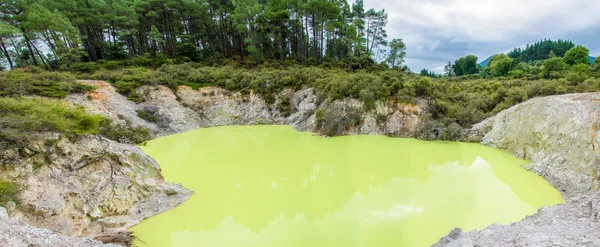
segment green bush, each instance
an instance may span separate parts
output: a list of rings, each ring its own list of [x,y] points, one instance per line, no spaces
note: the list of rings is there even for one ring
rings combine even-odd
[[[35,68],[29,69],[16,69],[6,72],[0,72],[0,96],[4,96],[15,97],[29,95],[36,95],[54,98],[62,98],[71,93],[76,93],[93,90],[93,87],[88,85],[78,83],[73,75],[67,73],[43,71]]]
[[[574,85],[578,83],[581,83],[588,79],[590,75],[590,67],[589,65],[584,63],[580,63],[573,66],[565,78]]]
[[[349,107],[344,109],[331,105],[329,105],[324,108],[319,108],[315,113],[315,125],[319,131],[327,136],[337,136],[345,133],[355,127],[359,126],[362,121],[362,111],[361,109]]]
[[[80,108],[71,108],[67,107],[61,102],[57,100],[38,98],[4,98],[0,97],[0,148],[17,147],[17,148],[24,147],[30,143],[33,133],[52,132],[62,133],[70,137],[75,137],[82,134],[99,134],[113,140],[128,143],[142,143],[152,138],[148,129],[139,126],[135,127],[129,122],[122,124],[116,124],[109,120],[97,115],[91,115],[86,113]]]
[[[82,109],[65,107],[60,101],[40,98],[0,98],[0,146],[21,146],[26,145],[29,140],[28,133],[43,132],[56,132],[65,133],[69,135],[78,135],[86,133],[93,134],[97,134],[99,125],[103,118],[99,116],[86,114]]]
[[[206,86],[216,86],[244,94],[253,92],[262,96],[268,104],[279,103],[275,106],[285,117],[294,111],[287,97],[278,98],[285,89],[298,90],[311,87],[317,96],[317,105],[331,100],[347,98],[360,99],[364,104],[363,111],[372,109],[377,101],[395,100],[399,102],[416,103],[424,99],[428,101],[432,118],[437,122],[429,127],[437,138],[451,138],[456,126],[450,127],[453,123],[467,127],[514,105],[534,97],[573,92],[586,92],[600,90],[600,62],[596,62],[590,69],[583,63],[570,67],[560,58],[556,57],[547,60],[528,63],[520,62],[501,55],[495,57],[494,61],[479,74],[455,77],[429,78],[397,70],[386,69],[369,60],[359,59],[334,62],[325,61],[320,67],[296,65],[294,61],[269,61],[255,67],[229,60],[208,60],[198,63],[173,64],[163,57],[154,58],[148,55],[120,62],[100,62],[95,65],[76,65],[82,67],[98,68],[87,74],[78,68],[78,75],[91,79],[105,80],[113,83],[119,92],[136,102],[144,101],[144,97],[136,92],[137,88],[146,85],[163,85],[175,90],[178,86],[185,85],[196,89]],[[78,84],[71,73],[45,72],[37,68],[27,68],[0,73],[0,96],[38,95],[61,98],[70,93],[91,90],[88,86]],[[336,127],[332,112],[320,108],[316,113],[318,128],[330,135],[355,126],[356,118],[338,119]],[[128,130],[136,132],[131,125],[124,124],[104,133],[112,138],[122,138]],[[152,112],[140,111],[137,115],[149,121],[163,122]],[[125,138],[132,142],[138,142],[146,138],[141,130]],[[151,67],[122,67],[127,65]],[[492,79],[483,79],[494,76],[500,76]],[[4,130],[7,134],[13,130]]]
[[[99,69],[100,67],[101,66],[97,63],[91,62],[83,62],[81,63],[74,63],[70,65],[70,71],[82,73],[92,73]]]
[[[6,203],[10,201],[17,203],[19,203],[19,196],[22,190],[18,185],[17,183],[9,181],[1,180],[0,181],[0,206],[2,206]]]
[[[290,98],[291,97],[283,96],[279,98],[279,103],[278,101],[277,107],[279,111],[282,115],[284,117],[289,117],[292,113],[292,106]]]
[[[115,123],[109,119],[105,119],[100,123],[99,130],[99,134],[109,139],[128,144],[142,144],[146,142],[151,139],[151,135],[150,130],[141,126],[133,126],[130,121],[126,121],[125,124],[121,124]]]
[[[145,108],[141,110],[136,110],[137,116],[149,122],[151,122],[156,123],[158,120],[156,114],[156,110],[154,109],[149,108]]]
[[[568,66],[561,57],[555,57],[551,58],[544,61],[543,64],[542,70],[540,75],[544,78],[549,79],[556,79],[561,78],[564,76],[564,72],[568,69]]]

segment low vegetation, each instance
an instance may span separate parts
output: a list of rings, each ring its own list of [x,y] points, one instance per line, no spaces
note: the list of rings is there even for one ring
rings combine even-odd
[[[19,194],[20,194],[22,190],[23,189],[14,182],[2,180],[0,178],[0,206],[2,206],[6,203],[10,201],[17,203],[19,203]]]
[[[29,67],[25,69],[17,69],[1,74],[0,79],[0,96],[15,97],[29,95],[36,95],[54,98],[62,98],[71,93],[83,92],[93,90],[93,87],[88,85],[77,83],[76,78],[72,75],[68,73],[52,72],[45,71],[36,67]]]
[[[75,75],[70,72],[48,72],[37,69],[17,69],[0,74],[0,95],[7,97],[19,97],[25,95],[35,95],[60,98],[70,93],[90,90],[89,86],[78,84],[74,77],[109,81],[124,95],[137,102],[143,101],[143,96],[136,93],[136,89],[144,85],[163,85],[175,90],[182,84],[196,89],[205,86],[215,86],[246,94],[252,92],[260,94],[268,104],[273,104],[285,117],[293,112],[288,97],[281,93],[286,89],[315,88],[319,102],[347,98],[362,99],[366,111],[373,108],[376,101],[393,99],[398,102],[415,103],[419,98],[428,100],[433,124],[424,128],[424,132],[436,132],[435,138],[453,139],[459,126],[466,128],[509,107],[534,97],[577,92],[600,91],[600,59],[590,66],[583,57],[587,54],[584,48],[576,46],[565,52],[565,58],[552,57],[536,65],[522,62],[515,64],[514,59],[506,55],[495,55],[488,65],[478,74],[439,77],[421,76],[396,69],[385,69],[373,64],[365,69],[354,71],[347,68],[321,66],[304,66],[288,64],[284,61],[271,61],[249,69],[232,64],[221,66],[207,66],[202,63],[190,63],[163,65],[159,68],[137,67],[114,68],[105,66],[105,62],[97,64],[89,63],[89,73],[79,72]],[[114,131],[106,131],[106,122],[102,134],[112,139],[136,143],[142,142],[149,136],[145,130],[132,127],[131,123],[119,124]],[[46,100],[31,99],[22,103],[39,106],[21,107],[21,115],[40,114],[57,119],[53,114],[65,114],[58,110],[47,113],[42,110],[59,108],[60,102],[50,103]],[[89,122],[90,130],[86,132],[72,123],[68,126],[44,124],[22,126],[37,126],[56,131],[67,129],[75,134],[79,132],[99,133],[101,119]],[[320,115],[323,121],[319,123],[326,133],[335,134],[340,130],[352,127],[351,120],[337,127],[332,124],[333,117],[324,110]],[[467,57],[453,68],[473,73],[474,57]],[[155,112],[143,110],[138,112],[138,116],[151,122],[160,122]],[[1,135],[10,137],[10,131],[19,131],[16,126],[0,123],[7,126]],[[15,101],[6,98],[1,102],[5,107],[15,107]],[[74,118],[84,115],[69,113]],[[30,121],[44,121],[44,117]],[[42,104],[51,104],[51,106],[38,107]],[[128,130],[131,136],[124,138]]]
[[[485,79],[475,76],[470,78],[450,77],[433,78],[423,77],[397,70],[386,70],[349,72],[345,69],[294,66],[282,68],[264,66],[252,69],[245,69],[232,66],[208,67],[198,64],[188,63],[179,65],[168,65],[155,70],[136,67],[117,70],[101,70],[89,75],[91,78],[111,81],[122,92],[126,95],[142,85],[162,85],[175,89],[180,85],[187,85],[197,88],[206,84],[244,93],[254,92],[262,95],[269,104],[274,103],[284,89],[289,88],[296,90],[308,87],[314,88],[323,99],[341,99],[346,97],[359,99],[363,101],[367,110],[373,107],[377,100],[395,99],[400,102],[415,103],[417,98],[427,98],[432,102],[432,117],[446,126],[456,123],[463,127],[467,127],[511,106],[533,97],[576,92],[600,91],[600,74],[580,64],[574,65],[564,77],[545,79],[539,77],[514,78],[502,77]],[[288,103],[283,96],[277,106],[284,114],[288,113]],[[138,113],[145,117],[151,117],[144,113]]]
[[[59,100],[70,93],[82,92],[92,90],[93,87],[78,83],[72,74],[60,72],[49,72],[34,68],[18,69],[0,73],[0,148],[14,147],[19,148],[25,147],[35,137],[36,133],[42,133],[49,132],[62,133],[68,137],[76,137],[83,134],[101,134],[108,138],[116,140],[123,140],[133,143],[142,143],[150,138],[149,131],[139,127],[133,127],[129,124],[123,124],[113,123],[100,116],[87,114],[83,109],[69,106],[63,101]]]
[[[28,144],[31,133],[50,132],[57,132],[64,133],[70,136],[78,135],[87,133],[92,134],[97,134],[102,117],[88,114],[81,109],[65,107],[60,100],[46,99],[34,97],[32,98],[0,98],[0,143],[3,147],[12,146],[22,147]]]
[[[115,123],[108,119],[103,119],[100,123],[98,130],[99,134],[107,138],[117,141],[121,143],[132,144],[142,144],[151,139],[151,135],[150,130],[141,126],[133,126],[130,121],[125,121],[125,123]]]

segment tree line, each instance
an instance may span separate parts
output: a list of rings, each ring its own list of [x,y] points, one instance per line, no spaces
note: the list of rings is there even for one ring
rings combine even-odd
[[[232,59],[246,63],[259,64],[267,60],[293,60],[300,63],[320,63],[332,61],[359,59],[371,59],[375,61],[386,61],[392,68],[401,66],[406,48],[401,39],[393,39],[388,45],[386,28],[388,15],[385,10],[365,9],[362,0],[350,4],[345,0],[13,0],[0,2],[0,47],[3,61],[11,68],[32,65],[50,68],[70,65],[79,62],[93,62],[101,60],[122,60],[140,56],[161,57],[183,61],[199,61],[207,59]]]
[[[491,57],[487,65],[482,68],[477,62],[478,58],[472,54],[458,59],[453,63],[449,61],[444,68],[444,75],[449,77],[452,76],[462,76],[473,79],[477,77],[486,78],[504,78],[521,79],[521,78],[533,80],[542,79],[559,79],[563,78],[573,83],[579,83],[583,82],[592,76],[600,74],[600,61],[596,60],[590,64],[589,51],[585,46],[576,46],[570,41],[557,40],[559,41],[543,40],[532,45],[528,45],[525,49],[516,49],[506,54],[497,54]],[[541,55],[547,51],[547,54]]]
[[[533,62],[537,60],[541,61],[556,56],[560,57],[564,56],[567,51],[576,46],[573,42],[569,40],[560,40],[554,41],[545,39],[540,41],[533,44],[529,44],[523,49],[517,48],[507,53],[508,56],[519,61],[528,63]]]

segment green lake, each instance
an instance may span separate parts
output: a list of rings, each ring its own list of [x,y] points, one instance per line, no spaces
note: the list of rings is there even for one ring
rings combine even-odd
[[[502,151],[472,143],[435,142],[364,135],[324,138],[305,132],[299,132],[288,126],[229,126],[201,129],[152,140],[141,148],[161,165],[165,180],[182,184],[195,192],[189,201],[171,210],[146,220],[131,229],[139,239],[134,243],[138,246],[169,247],[201,246],[206,247],[269,247],[376,246],[413,247],[430,246],[456,226],[465,230],[480,229],[494,223],[509,224],[535,213],[539,207],[563,203],[560,193],[539,176],[519,166],[528,162]]]

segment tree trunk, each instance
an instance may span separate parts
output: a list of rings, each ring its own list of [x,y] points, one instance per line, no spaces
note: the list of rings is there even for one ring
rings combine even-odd
[[[33,47],[36,51],[38,55],[42,61],[46,70],[49,70],[49,68],[43,56],[37,48],[33,45]]]
[[[0,38],[0,42],[1,48],[3,52],[9,63],[11,70],[14,68],[13,62],[8,51],[2,38],[1,36]]]
[[[25,40],[28,47],[29,52],[35,66],[40,66],[35,58],[34,52],[30,41],[25,32],[23,28],[21,28],[22,32],[23,32],[23,36]]]

